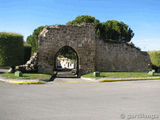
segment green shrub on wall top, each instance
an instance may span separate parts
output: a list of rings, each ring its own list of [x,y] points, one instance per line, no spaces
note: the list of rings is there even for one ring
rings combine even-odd
[[[24,60],[24,51],[23,40],[23,36],[20,34],[15,33],[11,33],[1,32],[0,35],[0,66],[9,66],[13,67],[17,65],[23,64]]]

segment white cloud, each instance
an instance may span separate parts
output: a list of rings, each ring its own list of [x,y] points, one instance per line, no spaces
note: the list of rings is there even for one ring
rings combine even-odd
[[[160,50],[160,39],[154,38],[153,39],[149,38],[150,39],[144,39],[136,40],[138,39],[134,40],[133,39],[133,43],[138,47],[142,49],[140,50],[147,51]]]

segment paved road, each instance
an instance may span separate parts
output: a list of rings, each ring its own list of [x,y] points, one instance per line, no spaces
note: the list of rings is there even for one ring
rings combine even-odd
[[[67,84],[31,85],[21,85],[9,84],[0,82],[0,120],[128,120],[152,120],[150,119],[143,119],[138,118],[130,119],[131,115],[158,115],[159,119],[153,119],[156,120],[160,120],[160,80],[154,80],[152,81],[135,81],[117,82],[95,83],[85,83]]]
[[[60,71],[57,73],[57,77],[62,78],[76,78],[76,74],[75,76],[71,71]]]

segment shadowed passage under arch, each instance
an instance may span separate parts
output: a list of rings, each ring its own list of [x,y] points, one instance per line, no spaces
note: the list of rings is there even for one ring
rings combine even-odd
[[[57,73],[57,77],[66,78],[66,77],[71,78],[80,76],[79,75],[79,58],[77,53],[72,47],[68,46],[64,46],[58,50],[54,57],[54,67],[53,72],[56,72]]]

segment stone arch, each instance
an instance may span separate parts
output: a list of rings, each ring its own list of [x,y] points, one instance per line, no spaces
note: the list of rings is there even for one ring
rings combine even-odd
[[[53,71],[54,61],[53,59],[56,54],[58,50],[64,46],[68,46],[74,49],[78,55],[79,59],[78,61],[79,63],[79,75],[80,75],[95,71],[95,55],[96,51],[95,32],[95,26],[91,24],[84,24],[82,25],[57,25],[45,27],[41,33],[39,37],[39,41],[38,58],[38,72],[41,73],[47,73],[52,74]]]
[[[72,49],[72,50],[76,55],[76,65],[77,63],[76,68],[77,73],[76,73],[78,77],[79,75],[79,56],[76,50],[73,48],[69,46],[64,46],[60,48],[53,57],[54,64],[53,62],[54,66],[53,64],[53,71],[56,70],[56,60],[58,56],[58,54],[62,48],[63,50],[64,47],[68,47]]]

